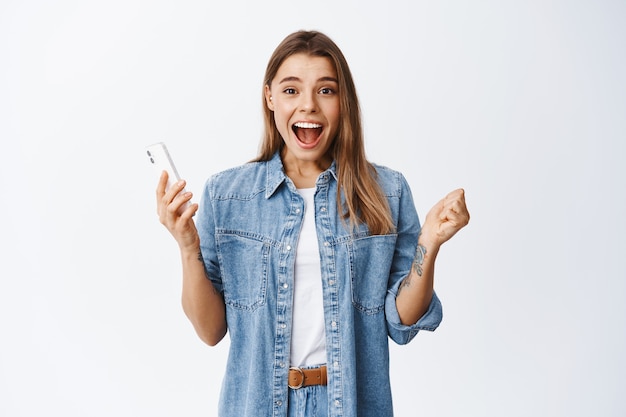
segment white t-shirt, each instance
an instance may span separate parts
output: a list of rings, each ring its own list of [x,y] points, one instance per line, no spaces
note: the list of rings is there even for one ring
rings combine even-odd
[[[290,365],[299,367],[326,364],[326,352],[324,318],[322,282],[320,256],[315,225],[314,188],[298,189],[305,202],[305,212],[302,228],[297,246],[295,261],[293,316]]]

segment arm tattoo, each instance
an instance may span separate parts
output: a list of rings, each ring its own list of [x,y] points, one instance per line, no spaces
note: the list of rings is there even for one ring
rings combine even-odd
[[[424,261],[424,257],[427,251],[425,247],[423,245],[419,244],[418,245],[416,250],[416,254],[415,259],[413,263],[413,268],[417,274],[421,277],[423,273],[423,271],[422,266]]]
[[[411,275],[409,274],[402,282],[398,289],[397,295],[395,296],[398,296],[403,289],[410,286],[411,284]]]
[[[416,251],[416,255],[413,264],[413,268],[419,277],[421,277],[423,273],[423,269],[422,266],[424,261],[424,257],[426,253],[426,249],[422,244],[418,244]],[[410,274],[403,280],[398,290],[398,295],[402,289],[411,285],[412,278]]]
[[[421,277],[424,272],[421,265],[424,265],[424,255],[426,255],[426,248],[422,245],[418,244],[415,253],[415,259],[413,262],[413,268],[416,274]],[[411,286],[411,274],[409,274],[404,280],[398,289],[398,295],[402,289]]]

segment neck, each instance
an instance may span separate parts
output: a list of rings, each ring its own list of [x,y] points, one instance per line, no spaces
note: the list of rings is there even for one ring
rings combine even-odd
[[[319,175],[331,165],[332,161],[330,158],[324,158],[320,160],[308,161],[291,157],[287,154],[283,153],[282,161],[285,173],[293,182],[297,188],[313,188]]]

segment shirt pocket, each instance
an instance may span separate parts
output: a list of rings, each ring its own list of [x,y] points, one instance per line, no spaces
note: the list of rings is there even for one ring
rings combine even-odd
[[[375,314],[384,310],[384,305],[395,246],[396,234],[370,236],[353,240],[350,245],[350,262],[352,294],[352,302],[356,309],[367,314]]]
[[[219,234],[216,237],[224,294],[225,303],[233,308],[252,311],[265,304],[266,298],[268,263],[270,245],[258,236],[235,232]]]

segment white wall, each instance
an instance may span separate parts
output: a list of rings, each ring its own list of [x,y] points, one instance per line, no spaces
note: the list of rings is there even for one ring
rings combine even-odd
[[[473,221],[440,252],[436,288],[444,303],[445,321],[434,334],[423,334],[407,347],[392,346],[392,375],[398,416],[624,416],[623,388],[626,384],[625,192],[626,188],[626,3],[618,1],[409,1],[385,2],[329,1],[308,2],[278,1],[29,1],[7,0],[0,3],[0,191],[0,254],[0,416],[214,416],[228,342],[209,349],[196,338],[180,307],[179,260],[175,244],[156,219],[154,201],[155,178],[144,157],[144,145],[165,141],[196,195],[210,174],[253,158],[261,132],[260,105],[262,75],[269,55],[286,34],[301,28],[322,30],[336,40],[350,61],[362,102],[369,158],[405,172],[422,215],[451,188],[465,187]]]

